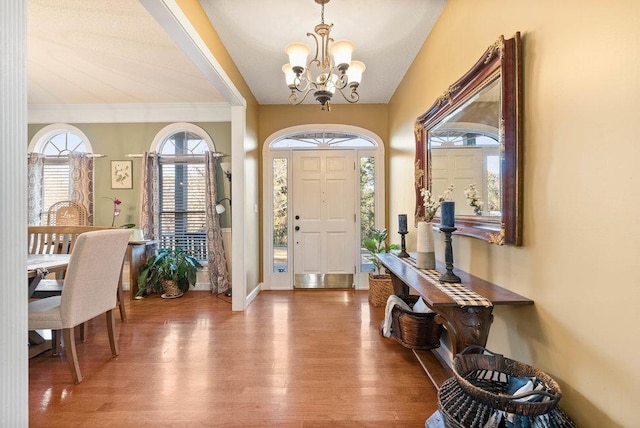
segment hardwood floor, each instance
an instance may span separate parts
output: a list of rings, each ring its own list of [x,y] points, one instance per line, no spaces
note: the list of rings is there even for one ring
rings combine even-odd
[[[315,290],[289,292],[266,291],[261,293],[245,312],[231,312],[231,304],[206,292],[190,292],[180,299],[164,300],[155,296],[139,301],[125,299],[129,320],[117,323],[120,356],[111,360],[104,318],[100,317],[90,322],[89,337],[85,343],[77,343],[78,357],[84,380],[79,386],[73,384],[64,353],[53,357],[49,351],[29,361],[30,427],[80,426],[103,427],[187,426],[270,427],[424,427],[425,421],[437,408],[436,390],[410,350],[379,334],[385,308],[372,308],[367,301],[367,292]]]

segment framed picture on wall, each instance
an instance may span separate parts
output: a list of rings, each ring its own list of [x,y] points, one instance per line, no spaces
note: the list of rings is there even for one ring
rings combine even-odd
[[[123,161],[111,161],[111,189],[133,189],[132,178],[132,160],[125,160]]]

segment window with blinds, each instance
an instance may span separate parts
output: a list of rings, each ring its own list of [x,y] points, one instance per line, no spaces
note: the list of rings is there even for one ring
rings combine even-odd
[[[70,200],[71,186],[68,158],[62,159],[46,159],[43,166],[43,207],[45,214],[51,205],[62,200]]]
[[[160,148],[162,155],[159,159],[159,206],[158,221],[161,247],[180,247],[201,261],[206,262],[207,258],[205,179],[204,151],[208,149],[207,144],[196,134],[189,132],[179,132],[168,138]]]
[[[180,247],[200,260],[206,260],[207,251],[206,246],[205,190],[204,164],[190,163],[176,161],[169,163],[165,161],[160,163],[159,185],[159,228],[161,237],[162,247]]]
[[[47,155],[44,161],[43,170],[43,188],[42,192],[43,210],[42,214],[43,218],[51,205],[62,200],[71,200],[73,178],[70,177],[69,154],[74,152],[83,153],[90,152],[80,136],[70,132],[61,132],[52,136],[44,142],[40,153]]]

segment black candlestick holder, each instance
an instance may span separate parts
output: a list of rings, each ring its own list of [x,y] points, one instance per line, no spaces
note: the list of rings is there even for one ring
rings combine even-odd
[[[409,255],[406,251],[406,247],[405,236],[408,232],[409,231],[401,231],[397,232],[401,235],[401,250],[399,254],[398,253],[398,257],[405,258],[409,257]]]
[[[439,282],[457,283],[461,283],[461,278],[453,273],[453,260],[452,241],[451,234],[458,228],[452,227],[441,226],[439,229],[445,234],[445,262],[446,272],[439,277]]]

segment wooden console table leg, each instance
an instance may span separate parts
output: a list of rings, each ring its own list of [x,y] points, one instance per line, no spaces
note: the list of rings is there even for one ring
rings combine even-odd
[[[485,347],[493,317],[492,313],[493,307],[475,306],[460,307],[454,306],[441,306],[434,309],[437,313],[435,321],[443,325],[447,330],[451,336],[452,352],[454,356],[466,347],[470,345],[476,345]]]
[[[389,272],[391,278],[394,291],[394,294],[398,296],[405,296],[405,297],[409,295],[409,287],[399,278],[394,274]]]

